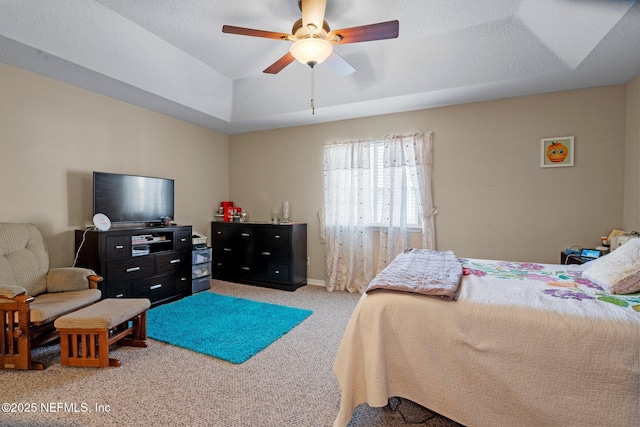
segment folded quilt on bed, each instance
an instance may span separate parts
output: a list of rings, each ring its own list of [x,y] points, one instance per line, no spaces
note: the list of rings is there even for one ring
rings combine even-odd
[[[436,251],[425,249],[407,249],[396,257],[392,262],[371,281],[366,290],[366,294],[381,290],[387,290],[420,294],[440,298],[446,300],[456,300],[459,293],[459,286],[462,275],[462,267],[461,263],[452,251]]]

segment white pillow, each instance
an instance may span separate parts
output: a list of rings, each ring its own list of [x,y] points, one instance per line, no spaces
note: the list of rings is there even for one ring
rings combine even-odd
[[[616,287],[617,284],[632,276],[636,275],[640,270],[640,238],[633,238],[609,254],[588,263],[588,267],[583,271],[582,276],[614,293],[632,293],[637,291],[635,286],[627,287]]]

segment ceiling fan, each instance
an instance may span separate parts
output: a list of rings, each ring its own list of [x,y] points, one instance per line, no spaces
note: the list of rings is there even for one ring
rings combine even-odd
[[[324,18],[326,6],[326,0],[300,0],[299,5],[303,17],[294,23],[291,34],[282,33],[252,29],[227,25],[223,25],[222,32],[226,33],[274,39],[294,42],[287,53],[262,72],[272,74],[277,74],[296,59],[300,62],[308,65],[312,68],[318,64],[325,61],[338,73],[342,75],[348,75],[356,70],[333,49],[333,45],[396,38],[399,32],[399,22],[396,20],[336,30],[331,30]]]

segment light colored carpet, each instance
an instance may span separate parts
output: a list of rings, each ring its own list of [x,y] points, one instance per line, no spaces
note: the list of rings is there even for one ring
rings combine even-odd
[[[34,359],[48,363],[47,370],[23,372],[0,371],[0,402],[15,403],[14,409],[22,409],[21,413],[0,413],[1,426],[179,426],[243,427],[248,426],[283,427],[330,427],[339,409],[340,392],[332,367],[343,333],[359,295],[342,292],[330,293],[318,286],[308,286],[289,292],[212,280],[212,291],[222,294],[313,310],[313,314],[283,337],[243,364],[236,365],[153,340],[146,349],[129,347],[112,347],[110,355],[123,362],[119,368],[73,368],[60,366],[59,347],[55,344],[36,349]],[[425,409],[406,400],[392,399],[390,406],[383,408],[371,408],[364,404],[357,408],[349,427],[403,426],[424,420],[431,414]],[[420,425],[435,427],[457,427],[457,423],[440,416],[436,416]],[[36,412],[24,412],[26,407]]]

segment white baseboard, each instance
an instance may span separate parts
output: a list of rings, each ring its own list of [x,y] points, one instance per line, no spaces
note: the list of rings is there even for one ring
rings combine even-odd
[[[308,285],[319,286],[325,287],[326,285],[324,280],[312,279],[308,278],[307,281],[307,283]]]

